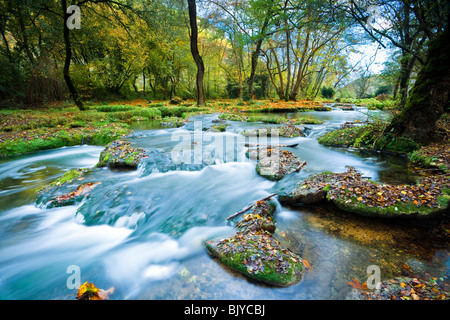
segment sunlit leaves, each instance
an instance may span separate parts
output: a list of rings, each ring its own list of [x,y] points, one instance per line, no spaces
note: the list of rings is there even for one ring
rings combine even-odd
[[[102,299],[99,294],[100,289],[99,289],[92,283],[85,282],[85,283],[80,286],[77,293],[76,299],[79,300],[102,300]]]
[[[79,300],[105,300],[109,299],[109,296],[114,293],[114,287],[112,287],[107,290],[100,289],[96,287],[93,283],[88,283],[86,280],[86,282],[82,284],[79,288],[77,292],[76,299]]]

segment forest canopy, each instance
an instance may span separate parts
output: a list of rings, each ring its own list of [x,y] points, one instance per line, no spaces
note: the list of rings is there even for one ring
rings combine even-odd
[[[1,0],[0,19],[0,68],[1,72],[0,91],[1,106],[6,107],[12,104],[33,105],[72,98],[80,108],[86,100],[106,100],[116,97],[146,96],[150,99],[169,99],[176,96],[188,99],[197,98],[197,67],[191,51],[192,26],[187,3],[195,3],[197,10],[196,44],[204,66],[202,73],[202,88],[206,99],[226,98],[295,100],[301,98],[367,98],[382,94],[392,97],[400,107],[404,106],[415,79],[425,62],[430,44],[448,25],[449,4],[445,1],[420,1],[398,0],[367,1],[339,0],[199,0],[195,1],[173,0],[81,0],[77,1],[57,0]],[[363,45],[371,45],[390,52],[380,73],[375,75],[371,67],[375,59],[375,55],[362,52]]]

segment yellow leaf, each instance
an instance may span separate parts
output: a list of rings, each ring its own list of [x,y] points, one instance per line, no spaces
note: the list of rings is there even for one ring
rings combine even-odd
[[[102,300],[102,298],[97,293],[101,290],[97,288],[96,289],[95,285],[86,281],[84,284],[79,287],[76,298],[78,300]]]

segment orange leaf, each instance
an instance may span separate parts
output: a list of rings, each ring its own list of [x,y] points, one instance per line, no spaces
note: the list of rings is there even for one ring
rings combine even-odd
[[[311,267],[308,261],[306,260],[302,260],[304,266],[308,269],[312,268]]]
[[[352,278],[352,282],[347,282],[349,285],[356,289],[361,290],[368,290],[367,284],[366,283],[362,283],[362,284],[357,280],[354,278]]]

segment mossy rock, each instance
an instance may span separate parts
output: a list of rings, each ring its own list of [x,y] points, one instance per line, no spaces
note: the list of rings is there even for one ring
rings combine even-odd
[[[332,111],[332,108],[331,107],[321,106],[318,106],[314,107],[314,110],[317,111]]]
[[[272,285],[281,286],[288,286],[293,285],[301,281],[304,270],[304,267],[300,258],[283,247],[272,235],[260,232],[258,233],[245,234],[239,233],[230,238],[219,241],[207,241],[206,248],[211,255],[219,259],[222,263],[252,279]]]
[[[237,232],[235,235],[229,238],[220,240],[211,240],[206,242],[206,247],[209,254],[217,259],[224,264],[248,277],[271,285],[280,286],[289,286],[298,283],[302,279],[304,268],[301,258],[290,251],[274,238],[275,226],[272,215],[276,207],[272,202],[264,201],[258,201],[252,208],[250,213],[244,215],[243,219],[236,224]]]
[[[205,128],[202,130],[209,132],[225,132],[228,125],[230,124],[218,124],[216,125],[212,125],[211,128]]]
[[[246,121],[247,119],[247,117],[240,115],[229,113],[225,113],[218,116],[218,118],[222,120],[237,121]]]
[[[399,202],[394,205],[382,207],[369,206],[358,201],[356,197],[337,197],[332,200],[335,205],[340,209],[349,212],[355,213],[362,216],[386,218],[431,218],[447,211],[448,209],[449,196],[438,197],[439,206],[434,207],[418,206],[411,202]]]
[[[42,187],[35,192],[36,196],[38,196],[44,193],[49,191],[50,189],[54,189],[54,188],[65,184],[70,182],[75,179],[80,178],[89,172],[92,172],[92,169],[88,168],[84,168],[86,169],[73,169],[66,172],[59,178],[48,185]]]
[[[302,129],[295,126],[289,125],[288,126],[272,127],[263,128],[257,129],[252,129],[242,132],[242,135],[247,136],[258,136],[256,137],[263,136],[275,136],[291,138],[294,137],[302,137],[306,136],[306,135]]]
[[[148,157],[147,153],[141,148],[135,148],[131,147],[129,142],[121,140],[117,140],[107,145],[100,155],[99,161],[96,165],[96,167],[108,167],[112,169],[126,170],[127,169],[137,169],[139,162],[144,158]]]
[[[415,185],[399,185],[381,184],[361,177],[360,173],[350,167],[345,173],[328,173],[317,174],[298,183],[292,191],[281,190],[278,195],[279,203],[288,204],[298,203],[311,204],[326,200],[330,201],[342,210],[364,216],[390,218],[408,217],[413,218],[430,218],[448,211],[450,184],[449,176],[431,176],[422,180]]]
[[[292,190],[288,190],[282,189],[278,194],[278,200],[283,204],[296,204],[294,203],[312,204],[320,202],[326,199],[327,190],[328,192],[331,188],[331,184],[335,183],[335,179],[333,173],[329,172],[323,172],[325,173],[316,174],[300,183]]]
[[[90,182],[83,184],[79,185],[76,189],[50,199],[46,206],[47,208],[58,207],[73,205],[79,203],[84,199],[88,198],[92,189],[96,187],[100,182]]]
[[[35,194],[35,204],[43,206],[47,208],[71,205],[80,202],[83,198],[87,197],[90,190],[98,184],[98,182],[86,181],[87,174],[92,172],[92,169],[73,169],[68,171],[62,176],[48,185],[37,190]]]
[[[300,171],[303,163],[299,157],[295,156],[292,152],[284,150],[284,152],[278,148],[258,148],[257,151],[257,159],[256,170],[258,174],[270,180],[275,180],[273,181],[281,180],[285,176],[292,173]],[[253,155],[249,154],[249,156],[255,156]]]

